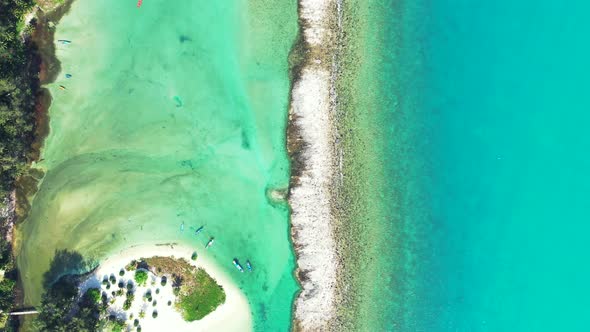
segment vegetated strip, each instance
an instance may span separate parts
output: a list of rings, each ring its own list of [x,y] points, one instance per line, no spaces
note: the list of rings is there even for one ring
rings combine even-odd
[[[26,197],[31,195],[36,189],[36,182],[42,175],[29,169],[30,162],[38,159],[42,140],[47,132],[47,111],[50,101],[50,95],[40,86],[58,73],[59,67],[44,66],[48,59],[54,58],[52,48],[47,51],[48,57],[44,56],[44,45],[53,45],[53,33],[44,22],[42,9],[36,9],[34,0],[0,1],[0,229],[0,328],[5,328],[9,313],[22,296],[20,290],[15,289],[17,276],[15,261],[12,252],[12,229],[17,217],[25,215],[29,205]],[[61,3],[63,7],[46,17],[57,22],[69,6],[71,0],[53,1],[45,0],[44,5]],[[14,329],[18,324],[17,319],[12,319],[10,324]]]

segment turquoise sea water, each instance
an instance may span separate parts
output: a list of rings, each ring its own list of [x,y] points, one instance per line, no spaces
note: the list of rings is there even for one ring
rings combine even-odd
[[[390,228],[403,235],[382,248],[398,258],[398,263],[382,257],[392,268],[391,280],[379,279],[374,287],[396,294],[389,306],[381,306],[382,329],[412,331],[585,331],[590,325],[590,269],[587,265],[590,205],[588,201],[590,155],[590,140],[586,128],[590,120],[590,101],[587,97],[590,72],[590,45],[586,42],[590,27],[588,16],[590,3],[583,1],[485,1],[448,0],[428,2],[404,2],[378,1],[377,8],[386,24],[378,35],[381,54],[371,59],[382,69],[380,79],[387,88],[382,94],[382,116],[389,119],[381,129],[390,132],[386,161],[394,190],[386,203],[391,211]]]

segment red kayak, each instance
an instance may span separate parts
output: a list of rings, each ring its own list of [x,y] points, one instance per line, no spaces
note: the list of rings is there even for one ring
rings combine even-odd
[[[138,0],[137,5],[138,8],[140,8],[142,4],[143,0]]]

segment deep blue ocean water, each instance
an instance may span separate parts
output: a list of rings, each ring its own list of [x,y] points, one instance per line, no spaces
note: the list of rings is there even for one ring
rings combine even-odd
[[[408,321],[399,324],[401,329],[433,331],[590,331],[590,130],[590,1],[521,1],[507,0],[485,1],[447,0],[393,7],[387,12],[397,16],[391,22],[393,28],[402,29],[387,44],[395,50],[400,69],[411,68],[411,73],[388,72],[399,79],[399,95],[412,101],[405,103],[407,127],[417,129],[411,141],[416,147],[411,154],[415,169],[408,173],[419,186],[406,186],[406,190],[420,190],[405,196],[421,198],[420,211],[406,208],[407,229],[416,237],[407,243],[416,252],[414,272],[405,276],[418,284],[411,295],[413,307],[404,307]],[[411,12],[416,5],[415,13],[399,19],[396,7]]]

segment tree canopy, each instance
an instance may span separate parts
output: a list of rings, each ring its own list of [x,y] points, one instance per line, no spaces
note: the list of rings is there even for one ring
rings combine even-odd
[[[142,270],[136,270],[134,278],[138,285],[144,285],[146,282],[148,278],[148,275],[146,271]]]
[[[32,43],[23,40],[20,33],[24,14],[34,6],[34,0],[0,0],[0,198],[13,188],[14,182],[26,169],[27,157],[34,135],[34,124],[35,94],[38,87],[38,66],[34,65],[34,47]]]
[[[78,293],[78,285],[79,279],[75,276],[64,276],[52,285],[43,296],[38,316],[35,320],[34,327],[36,331],[48,332],[91,331],[98,331],[100,324],[100,302],[95,299],[96,291],[92,289],[88,290],[78,302],[76,298]]]

